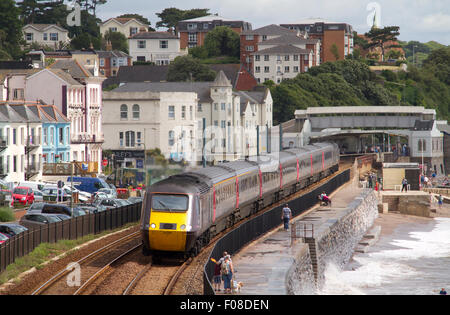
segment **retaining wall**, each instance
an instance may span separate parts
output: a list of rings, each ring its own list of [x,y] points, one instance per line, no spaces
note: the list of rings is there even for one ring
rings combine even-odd
[[[328,217],[327,220],[319,225],[315,225],[313,237],[308,237],[304,238],[305,243],[309,245],[309,253],[305,254],[298,260],[308,263],[308,255],[309,254],[311,258],[312,270],[314,270],[314,276],[316,285],[319,289],[322,285],[324,280],[324,273],[326,268],[329,263],[333,263],[342,268],[350,259],[356,246],[373,223],[378,214],[378,201],[375,192],[370,189],[366,189],[350,203],[346,209],[341,209],[332,217]],[[305,267],[301,268],[294,267],[300,272],[306,273],[293,278],[305,279],[309,279],[309,268]],[[302,291],[293,290],[299,286],[295,283],[288,282],[288,291],[292,291],[296,294],[309,294]]]

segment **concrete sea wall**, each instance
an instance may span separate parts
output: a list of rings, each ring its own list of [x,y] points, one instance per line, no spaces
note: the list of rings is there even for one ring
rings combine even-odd
[[[324,275],[325,269],[329,263],[333,263],[338,266],[343,267],[350,260],[355,248],[358,243],[373,224],[378,214],[378,200],[374,191],[370,189],[364,189],[359,196],[354,199],[346,208],[336,209],[330,209],[330,212],[322,215],[320,220],[317,220],[318,211],[313,214],[318,222],[314,223],[314,231],[312,235],[303,238],[307,248],[299,253],[296,258],[294,264],[288,274],[286,284],[288,292],[294,294],[313,294],[316,288],[320,289],[324,281]]]

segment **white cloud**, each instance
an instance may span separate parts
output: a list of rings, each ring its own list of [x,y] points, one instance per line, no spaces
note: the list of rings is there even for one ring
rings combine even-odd
[[[437,32],[443,32],[447,33],[450,32],[450,15],[441,13],[437,13],[435,14],[431,14],[424,17],[423,16],[422,22],[419,26],[425,29],[426,30]]]

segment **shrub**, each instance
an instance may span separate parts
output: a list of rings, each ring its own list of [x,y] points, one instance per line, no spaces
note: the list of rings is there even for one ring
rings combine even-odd
[[[15,220],[15,216],[13,211],[11,208],[7,207],[1,207],[0,210],[0,222],[6,222],[13,221]]]

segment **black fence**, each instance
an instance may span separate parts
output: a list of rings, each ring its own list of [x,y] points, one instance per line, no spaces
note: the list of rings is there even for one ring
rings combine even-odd
[[[214,272],[214,264],[210,262],[210,258],[218,259],[222,257],[223,252],[226,251],[231,254],[235,253],[247,244],[276,227],[282,224],[281,217],[281,212],[284,205],[282,205],[262,214],[247,222],[241,225],[221,238],[216,244],[209,258],[204,267],[203,279],[204,285],[204,295],[215,295],[211,282]],[[288,203],[294,217],[302,213],[318,203],[318,196],[324,191],[329,194],[350,180],[350,169],[337,175],[326,183],[305,194],[297,199],[289,202]]]
[[[0,245],[0,272],[4,271],[9,264],[14,263],[15,259],[26,255],[34,250],[40,243],[54,243],[60,240],[73,240],[91,234],[96,234],[121,227],[128,223],[140,221],[141,211],[141,202],[108,210],[93,214],[89,214],[54,223],[51,223],[33,228],[29,227],[29,230],[14,236],[9,239],[4,243]]]

